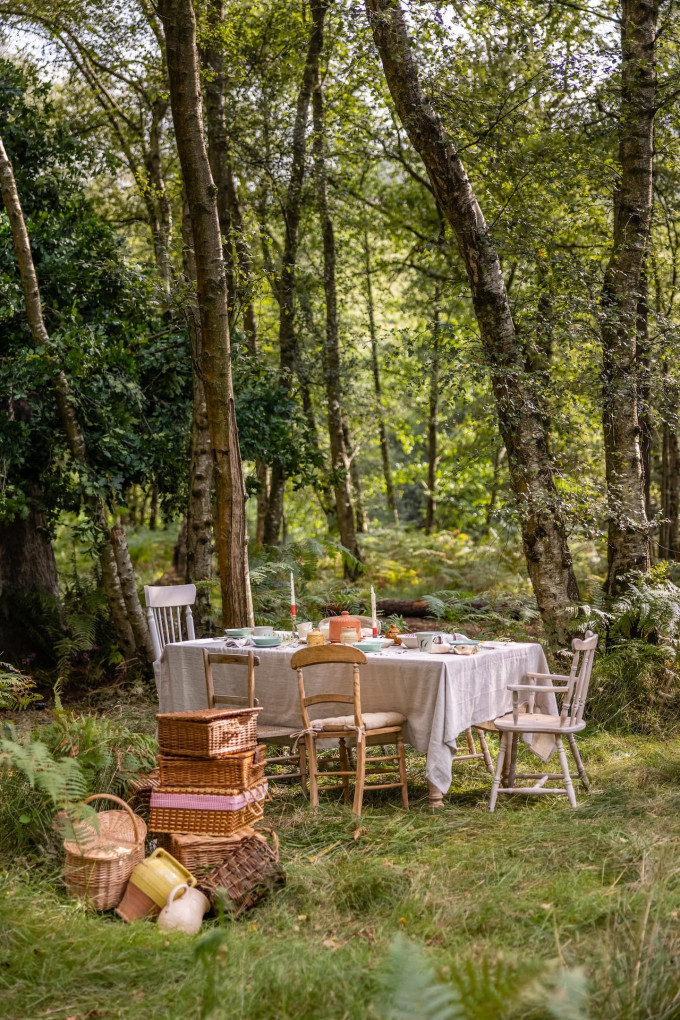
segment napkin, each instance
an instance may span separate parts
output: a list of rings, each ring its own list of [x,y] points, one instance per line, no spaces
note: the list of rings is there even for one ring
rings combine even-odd
[[[469,656],[470,655],[474,655],[478,653],[478,646],[474,645],[455,645],[450,648],[453,654]]]

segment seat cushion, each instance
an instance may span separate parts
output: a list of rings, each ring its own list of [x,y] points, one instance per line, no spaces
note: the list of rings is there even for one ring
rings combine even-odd
[[[401,713],[386,711],[388,712],[379,712],[363,713],[364,724],[367,731],[391,727],[398,727],[406,723],[406,719]],[[344,716],[328,717],[311,721],[315,730],[331,731],[345,729],[350,729],[354,727],[354,716],[349,714]]]
[[[571,733],[578,732],[584,729],[586,725],[585,721],[575,724],[562,724],[559,716],[546,714],[520,712],[516,724],[511,712],[494,720],[495,727],[501,731],[514,730],[518,732],[538,732]]]

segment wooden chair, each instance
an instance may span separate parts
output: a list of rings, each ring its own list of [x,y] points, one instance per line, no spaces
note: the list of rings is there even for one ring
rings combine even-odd
[[[191,608],[196,600],[196,587],[193,583],[188,585],[145,586],[144,592],[147,609],[147,620],[152,640],[156,660],[160,659],[165,644],[195,639],[193,617]],[[182,609],[184,609],[184,631],[182,625]]]
[[[408,809],[408,797],[405,756],[402,728],[407,719],[399,713],[386,711],[362,714],[361,706],[359,665],[367,663],[366,656],[353,646],[329,645],[299,650],[292,656],[291,667],[297,671],[303,729],[297,738],[304,736],[309,767],[310,804],[316,808],[319,802],[318,776],[324,774],[340,776],[345,803],[349,803],[349,776],[355,776],[353,812],[356,816],[361,814],[365,788],[374,789],[401,788],[403,807]],[[304,668],[316,665],[338,665],[351,664],[353,672],[353,694],[327,693],[306,697],[303,675]],[[340,763],[340,769],[320,770],[316,742],[320,740],[337,740],[339,744],[339,758],[323,759],[328,763]],[[312,705],[336,703],[352,705],[352,715],[310,719],[308,708]],[[367,746],[396,744],[396,755],[367,756]],[[354,742],[356,749],[356,769],[350,768],[347,740]],[[398,774],[398,781],[365,784],[373,776],[381,777]],[[397,762],[396,766],[385,766],[384,762]]]
[[[571,807],[576,808],[576,797],[566,755],[562,737],[566,736],[582,784],[587,791],[590,785],[575,741],[575,733],[582,731],[586,725],[583,716],[598,637],[588,630],[583,639],[577,638],[572,641],[573,658],[570,675],[529,673],[525,684],[508,685],[513,694],[513,711],[494,720],[494,725],[501,733],[501,742],[488,810],[494,812],[498,793],[547,794],[567,795]],[[527,773],[516,776],[516,760],[519,735],[531,733],[555,735],[561,773]],[[535,698],[537,694],[550,693],[563,696],[559,715],[535,713]],[[499,786],[508,749],[510,747],[510,762],[505,787]],[[532,787],[516,787],[515,783],[516,778],[537,780]],[[563,779],[565,788],[546,788],[546,782],[555,779]],[[549,681],[550,685],[536,685],[536,680]],[[521,711],[525,703],[527,711]]]
[[[204,649],[203,656],[206,683],[207,703],[209,708],[224,705],[254,707],[259,704],[255,696],[255,667],[259,665],[260,659],[251,652],[245,654],[211,653]],[[288,770],[284,772],[267,772],[267,779],[285,781],[299,779],[304,793],[307,793],[306,774],[306,751],[304,746],[299,745],[296,753],[292,752],[295,738],[290,735],[290,726],[269,725],[258,722],[257,732],[258,740],[266,745],[289,749],[287,754],[265,758],[265,767],[276,765],[285,765]],[[215,695],[212,665],[226,665],[247,667],[247,687],[245,696]],[[290,771],[292,765],[295,769]]]

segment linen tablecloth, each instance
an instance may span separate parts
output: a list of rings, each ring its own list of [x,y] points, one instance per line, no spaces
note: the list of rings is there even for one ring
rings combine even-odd
[[[398,711],[408,719],[404,734],[408,742],[427,757],[426,777],[444,794],[451,785],[451,768],[458,736],[475,723],[484,723],[512,709],[512,697],[507,685],[521,682],[527,672],[548,672],[544,649],[537,643],[514,643],[494,648],[480,647],[476,655],[433,654],[396,648],[367,655],[367,664],[361,667],[361,711]],[[166,645],[157,672],[160,713],[203,709],[207,702],[202,653],[203,647],[215,651],[223,650],[223,640],[201,640]],[[295,646],[287,645],[271,649],[224,649],[236,653],[253,650],[260,660],[255,683],[257,699],[262,707],[261,723],[290,726],[291,733],[300,730],[301,720],[296,674],[289,665]],[[351,693],[351,667],[343,664],[305,668],[306,695],[324,692]],[[246,671],[240,667],[214,666],[215,693],[245,696]],[[309,713],[315,718],[329,714],[333,709],[321,704]],[[541,697],[537,698],[537,710],[541,710]],[[544,710],[555,710],[545,703]]]

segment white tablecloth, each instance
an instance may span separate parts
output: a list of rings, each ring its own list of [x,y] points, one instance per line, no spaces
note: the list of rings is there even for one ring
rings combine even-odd
[[[449,654],[440,655],[400,649],[367,655],[367,664],[361,667],[361,702],[363,711],[398,711],[408,719],[405,732],[408,742],[427,757],[426,778],[445,794],[451,784],[451,766],[458,736],[472,725],[490,720],[511,710],[513,698],[506,686],[521,682],[527,672],[548,672],[544,649],[537,643],[512,643],[499,648],[479,648],[478,655],[464,656]],[[160,713],[194,710],[207,706],[202,649],[223,650],[223,641],[199,640],[166,645],[157,672]],[[291,645],[272,649],[253,649],[261,661],[256,671],[256,695],[262,708],[261,723],[290,726],[291,733],[301,728],[301,718],[296,675],[289,663],[295,648]],[[339,665],[306,668],[304,676],[307,695],[324,692],[351,693],[351,666]],[[216,693],[245,696],[246,672],[238,667],[215,666],[213,670]],[[336,708],[320,705],[313,717],[337,713]],[[236,654],[247,649],[228,649]]]

